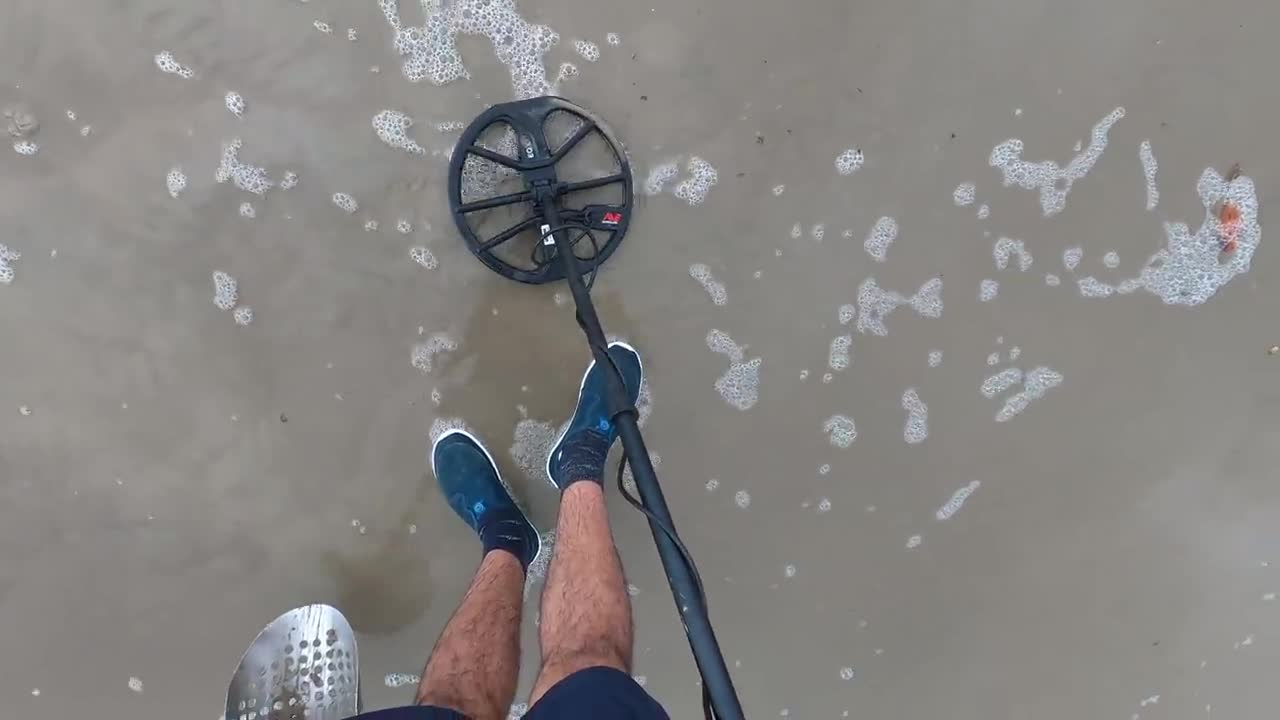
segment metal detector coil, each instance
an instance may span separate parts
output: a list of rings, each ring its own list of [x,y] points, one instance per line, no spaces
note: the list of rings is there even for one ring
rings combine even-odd
[[[542,284],[564,279],[564,265],[556,260],[557,247],[550,231],[570,231],[570,245],[577,254],[582,273],[593,273],[616,249],[626,234],[634,202],[633,183],[629,161],[612,131],[592,112],[561,98],[551,96],[497,105],[486,110],[463,131],[451,157],[448,184],[450,210],[468,248],[489,268],[507,278],[530,284]],[[554,227],[546,222],[546,210],[553,209],[560,222]]]

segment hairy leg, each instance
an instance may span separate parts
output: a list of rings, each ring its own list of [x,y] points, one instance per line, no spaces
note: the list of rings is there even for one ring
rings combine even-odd
[[[520,561],[510,552],[498,550],[486,553],[469,590],[442,633],[426,664],[417,692],[417,704],[438,706],[455,710],[477,720],[503,719],[507,717],[517,686],[519,662],[519,631],[523,596],[524,574]]]
[[[633,644],[631,605],[620,561],[611,535],[601,483],[597,482],[572,482],[563,492],[559,513],[556,545],[542,597],[540,635],[542,667],[530,700],[532,705],[555,684],[576,671],[602,665],[630,672]]]

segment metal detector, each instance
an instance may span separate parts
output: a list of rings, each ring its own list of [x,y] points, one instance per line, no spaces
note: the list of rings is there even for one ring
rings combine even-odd
[[[616,249],[627,232],[634,203],[633,180],[625,152],[611,130],[592,112],[561,98],[548,96],[497,105],[486,110],[463,131],[451,157],[448,182],[449,202],[454,221],[469,249],[490,269],[507,278],[534,285],[566,280],[576,306],[576,316],[597,363],[615,369],[608,377],[608,407],[623,444],[624,458],[618,469],[618,486],[624,497],[646,516],[702,680],[703,704],[707,717],[736,720],[744,716],[708,615],[707,602],[694,561],[677,534],[637,422],[638,415],[625,390],[623,378],[607,352],[607,340],[589,294],[598,268]],[[639,499],[634,498],[622,485],[623,469],[630,462]]]

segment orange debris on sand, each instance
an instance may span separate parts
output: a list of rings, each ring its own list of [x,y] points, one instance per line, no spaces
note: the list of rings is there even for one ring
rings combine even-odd
[[[1219,233],[1223,253],[1233,253],[1237,246],[1237,236],[1240,228],[1241,218],[1241,211],[1235,204],[1229,201],[1221,203],[1217,213],[1219,224]]]

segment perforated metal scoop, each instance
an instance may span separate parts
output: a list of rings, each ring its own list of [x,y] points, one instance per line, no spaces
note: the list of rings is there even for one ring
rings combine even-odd
[[[340,720],[360,713],[360,700],[357,645],[353,631],[344,616],[336,609],[326,605],[316,604],[294,609],[282,615],[263,629],[244,654],[230,682],[226,700],[225,720]]]

